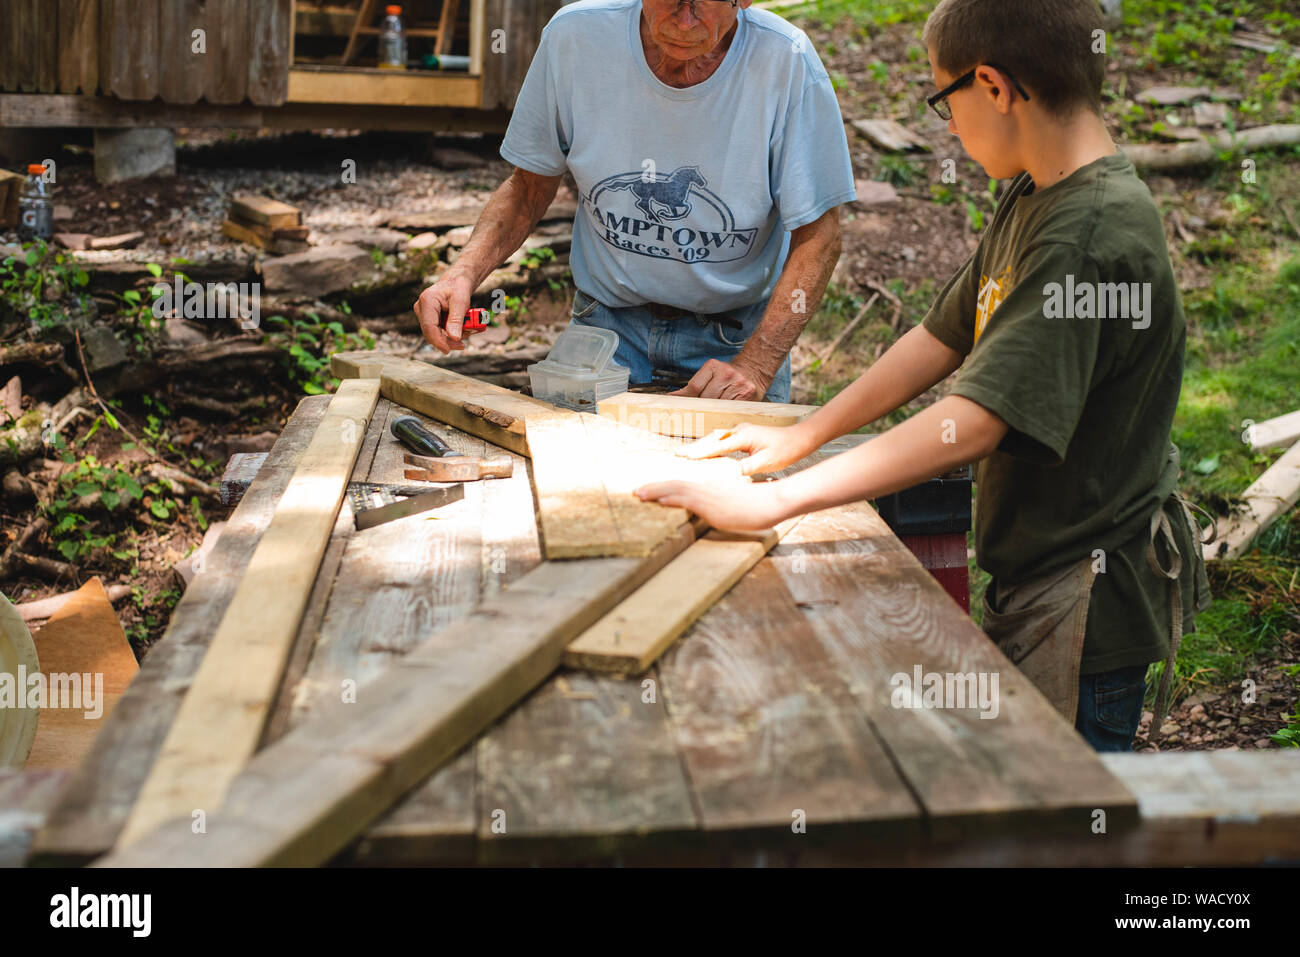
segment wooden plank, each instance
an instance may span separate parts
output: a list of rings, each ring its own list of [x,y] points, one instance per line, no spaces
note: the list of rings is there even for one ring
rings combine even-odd
[[[370,381],[342,382],[302,459],[246,569],[240,585],[222,617],[207,654],[180,709],[118,843],[129,844],[161,822],[199,809],[208,814],[220,806],[226,788],[255,750],[261,736],[292,645],[378,395],[377,383]]]
[[[341,378],[381,378],[381,395],[399,404],[521,455],[529,455],[524,420],[527,415],[555,409],[550,404],[419,361],[399,359],[383,353],[359,351],[331,355],[331,372]]]
[[[253,223],[273,227],[291,227],[301,225],[301,211],[296,207],[262,196],[246,194],[234,197],[231,201],[230,212],[232,217]]]
[[[46,2],[38,3],[33,7],[34,35],[27,39],[35,45],[35,90],[44,93],[55,93],[58,87],[59,75],[59,5],[57,0],[46,0]]]
[[[205,97],[210,104],[242,104],[247,97],[249,76],[251,8],[267,0],[221,0],[213,27],[208,36],[209,77]]]
[[[228,237],[280,255],[306,251],[310,246],[305,240],[290,236],[280,237],[273,234],[269,227],[250,227],[226,218],[222,223],[221,228],[222,234]],[[297,227],[290,227],[287,229],[297,229]]]
[[[1259,534],[1291,508],[1300,498],[1300,443],[1291,447],[1252,485],[1242,494],[1242,508],[1218,523],[1218,535],[1215,541],[1204,546],[1204,557],[1208,560],[1237,558],[1246,552]]]
[[[13,93],[18,90],[18,58],[16,49],[20,39],[18,32],[19,18],[19,4],[0,4],[0,89]]]
[[[696,542],[645,585],[572,642],[565,651],[564,664],[571,668],[627,675],[640,675],[681,635],[752,568],[779,539],[777,530],[753,534],[713,532]]]
[[[159,80],[165,102],[176,104],[195,104],[206,94],[214,64],[214,52],[208,45],[216,28],[221,11],[202,0],[168,0],[161,5],[160,17],[159,66]],[[204,48],[207,52],[195,53],[193,33],[195,29],[204,31]]]
[[[292,38],[292,0],[260,0],[250,8],[249,23],[249,35],[252,40],[252,48],[248,60],[248,74],[247,88],[249,101],[260,106],[279,106],[287,100]]]
[[[71,772],[59,769],[27,770],[0,767],[0,868],[14,868],[22,866],[33,836],[43,824],[50,809],[71,776]]]
[[[83,759],[139,669],[133,652],[98,576],[84,584],[34,635],[42,672],[47,678],[50,695],[42,709],[35,739],[25,767],[73,769]],[[80,695],[55,693],[54,687],[67,688],[53,676],[79,676]]]
[[[1300,410],[1251,425],[1247,431],[1247,438],[1254,452],[1276,447],[1286,448],[1300,441]]]
[[[394,106],[478,107],[481,98],[479,77],[438,72],[421,75],[416,73],[395,75],[398,71],[385,71],[384,75],[343,70],[332,71],[292,68],[288,70],[287,102],[298,103],[359,104],[382,103]]]
[[[175,819],[101,861],[106,867],[190,863],[207,866],[308,865],[328,860],[397,799],[443,764],[554,670],[568,641],[656,572],[693,540],[692,527],[686,524],[650,557],[544,563],[395,662],[354,704],[338,702],[258,754],[232,783],[224,806],[208,819],[208,839],[195,840],[188,817]]]
[[[527,431],[544,553],[548,559],[646,554],[687,518],[687,511],[640,500],[632,492],[648,482],[677,479],[714,483],[744,483],[738,462],[731,459],[689,460],[676,455],[677,442],[585,413],[559,411],[527,416]]]
[[[1056,830],[1088,832],[1092,810],[1106,809],[1112,832],[1131,825],[1136,818],[1135,800],[1099,762],[1094,752],[943,591],[865,502],[810,514],[772,551],[771,560],[829,656],[836,662],[859,703],[926,812],[928,829],[939,839],[1004,829],[1023,834]],[[900,691],[899,675],[910,682],[919,667],[922,675],[970,675],[977,684],[964,707],[913,707],[924,703]],[[987,704],[976,700],[982,674],[987,695]]]
[[[660,661],[658,671],[675,738],[694,791],[708,848],[743,843],[785,853],[813,844],[914,840],[921,836],[922,812],[853,694],[841,667],[822,647],[808,619],[788,591],[774,562],[763,560]]]
[[[151,100],[160,93],[160,46],[161,0],[103,0],[101,7],[101,82],[106,92],[124,100]]]
[[[748,423],[775,426],[792,425],[817,412],[818,406],[696,398],[628,392],[598,402],[598,413],[622,424],[663,435],[696,438],[704,436],[715,430]]]
[[[479,750],[481,780],[478,819],[478,861],[491,864],[526,863],[547,859],[573,864],[615,855],[628,848],[691,846],[698,837],[699,821],[692,803],[691,788],[670,733],[662,695],[647,696],[640,683],[569,673],[547,683],[482,739]]]
[[[311,396],[301,400],[257,475],[230,518],[202,573],[185,593],[173,611],[166,633],[153,647],[58,804],[35,842],[38,861],[49,864],[82,864],[112,848],[213,635],[214,627],[236,590],[246,564],[271,519],[275,505],[289,483],[329,403],[329,396]]]
[[[35,20],[41,0],[13,0],[3,6],[8,7],[12,34],[9,38],[9,54],[12,61],[12,89],[27,92],[34,92],[36,88],[36,44],[34,40]]]
[[[36,127],[55,126],[112,128],[202,126],[219,126],[237,128],[260,128],[264,122],[262,111],[247,107],[212,107],[201,104],[191,107],[182,107],[159,103],[128,103],[104,96],[16,94],[0,96],[0,127]],[[108,66],[100,52],[101,62],[107,72]],[[106,71],[102,82],[110,82]]]

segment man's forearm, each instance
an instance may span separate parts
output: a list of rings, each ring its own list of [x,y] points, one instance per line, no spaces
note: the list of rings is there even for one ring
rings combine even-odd
[[[556,195],[561,177],[543,177],[517,169],[493,194],[479,218],[468,242],[451,268],[469,275],[475,287],[515,251],[531,233]]]
[[[783,518],[897,492],[982,458],[995,450],[1009,429],[1004,421],[977,403],[960,396],[950,396],[878,437],[774,484],[781,501]]]
[[[795,231],[785,265],[774,289],[762,320],[737,357],[742,364],[747,364],[772,380],[820,302],[840,254],[841,245],[837,206],[813,223]]]
[[[964,356],[943,344],[919,324],[904,335],[855,381],[839,393],[826,405],[802,424],[816,436],[818,446],[873,422],[910,401],[944,379],[961,365]]]

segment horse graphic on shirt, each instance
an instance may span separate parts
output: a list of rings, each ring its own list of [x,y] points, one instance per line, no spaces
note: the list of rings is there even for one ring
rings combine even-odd
[[[691,213],[692,206],[688,197],[693,187],[705,187],[707,183],[698,166],[683,166],[663,179],[656,174],[630,173],[610,179],[601,185],[610,190],[629,190],[636,198],[636,206],[648,220],[657,223],[681,220]]]

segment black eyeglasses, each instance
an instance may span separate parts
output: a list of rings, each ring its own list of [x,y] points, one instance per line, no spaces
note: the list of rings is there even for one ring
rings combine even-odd
[[[927,99],[927,104],[945,121],[951,120],[952,116],[951,109],[947,101],[948,96],[969,84],[973,81],[980,67],[976,67],[968,72],[940,91]],[[996,63],[991,62],[985,65],[995,68],[1007,76],[1016,90],[1028,102],[1030,97],[1023,87],[1007,69]]]

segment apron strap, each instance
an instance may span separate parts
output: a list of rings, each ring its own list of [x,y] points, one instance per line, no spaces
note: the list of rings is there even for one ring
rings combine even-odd
[[[1169,650],[1165,663],[1157,693],[1149,736],[1153,738],[1159,735],[1163,720],[1167,712],[1176,656],[1181,643],[1183,622],[1181,593],[1178,580],[1182,569],[1182,556],[1178,548],[1167,514],[1162,507],[1154,513],[1151,520],[1150,539],[1146,554],[1148,564],[1156,574],[1170,581],[1169,598],[1171,613]],[[1159,560],[1156,545],[1158,539],[1163,539],[1171,558],[1169,568],[1163,567]]]

